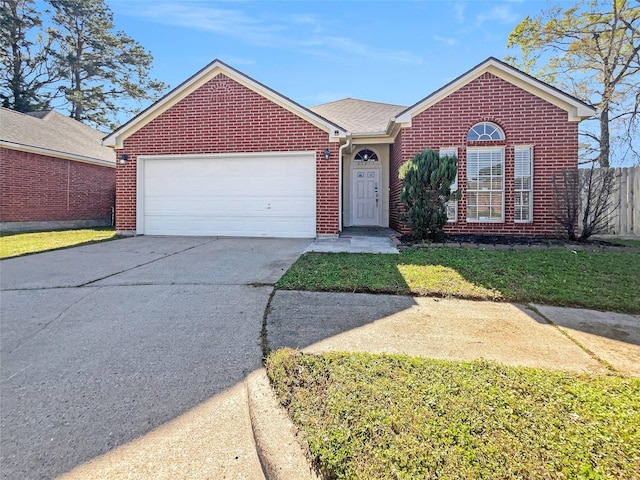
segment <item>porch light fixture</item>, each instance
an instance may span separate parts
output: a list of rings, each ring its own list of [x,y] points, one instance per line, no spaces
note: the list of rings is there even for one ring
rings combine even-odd
[[[330,159],[330,152],[329,148],[326,148],[323,153],[324,153],[324,160],[327,161]]]
[[[118,159],[118,163],[121,165],[123,165],[127,163],[128,158],[128,154],[121,154],[119,158]]]

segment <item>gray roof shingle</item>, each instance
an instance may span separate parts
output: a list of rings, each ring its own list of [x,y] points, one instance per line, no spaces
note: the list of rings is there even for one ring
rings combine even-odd
[[[110,162],[115,165],[116,155],[114,150],[101,144],[101,140],[104,134],[101,132],[52,110],[35,112],[24,114],[6,108],[0,107],[0,141],[7,142],[21,146],[50,150],[53,157],[57,153],[74,155],[96,160]]]
[[[390,119],[408,107],[397,105],[348,98],[324,104],[309,108],[310,110],[319,115],[354,133],[377,133],[384,132]]]

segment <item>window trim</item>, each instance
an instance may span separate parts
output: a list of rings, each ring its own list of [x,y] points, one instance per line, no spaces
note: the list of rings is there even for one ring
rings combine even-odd
[[[465,193],[467,198],[465,215],[467,223],[505,223],[505,177],[506,169],[505,146],[489,146],[485,147],[477,146],[472,147],[467,147],[466,152],[466,188]],[[469,171],[469,164],[470,152],[488,152],[497,151],[501,153],[502,167],[501,202],[501,215],[500,219],[493,219],[469,218],[468,213],[469,205],[468,201],[469,195],[469,179],[468,175]],[[484,190],[472,190],[472,192],[478,192]],[[494,190],[489,190],[490,192],[494,192]]]
[[[379,162],[378,154],[374,151],[368,148],[360,148],[353,157],[353,161],[359,164],[374,164],[374,162]],[[369,158],[365,159],[363,155],[371,154]]]
[[[459,160],[458,149],[457,147],[448,147],[446,148],[440,148],[438,153],[441,158],[445,156],[456,156]],[[455,212],[454,218],[449,218],[447,214],[447,223],[458,223],[459,205],[459,200],[452,200],[444,204],[448,207],[449,204],[453,204]],[[451,186],[452,190],[459,190],[459,169],[457,169],[456,176]]]
[[[500,126],[493,122],[487,121],[483,121],[475,124],[468,130],[466,140],[469,142],[491,142],[489,141],[497,142],[506,141],[506,136],[503,130]],[[469,139],[469,135],[470,135],[472,131],[477,134],[478,132],[474,129],[482,125],[484,130],[486,129],[486,125],[490,125],[494,130],[494,132],[498,132],[500,138],[485,138]]]
[[[534,176],[534,145],[519,145],[514,147],[514,223],[533,223],[533,206]],[[516,152],[519,150],[529,150],[530,181],[529,183],[530,187],[528,190],[516,189],[515,184],[515,172]],[[518,220],[515,218],[516,198],[516,192],[529,192],[529,220]]]

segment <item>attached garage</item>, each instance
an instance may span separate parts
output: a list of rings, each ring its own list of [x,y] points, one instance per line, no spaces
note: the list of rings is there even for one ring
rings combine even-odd
[[[340,178],[339,143],[348,136],[342,128],[221,62],[216,60],[106,137],[102,144],[116,148],[118,159],[116,173],[116,229],[120,234],[280,237],[314,238],[318,235],[336,235],[340,226]]]
[[[316,152],[269,152],[268,153],[193,155],[140,156],[137,165],[137,233],[151,235],[189,235],[310,238],[316,236]]]

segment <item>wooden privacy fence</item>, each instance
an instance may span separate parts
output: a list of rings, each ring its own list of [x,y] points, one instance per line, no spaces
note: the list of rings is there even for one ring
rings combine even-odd
[[[609,220],[609,230],[607,233],[618,235],[631,235],[640,236],[640,167],[631,167],[627,168],[614,168],[614,180],[615,184],[610,201],[610,206],[608,214]],[[581,176],[589,174],[587,169],[580,171]]]

